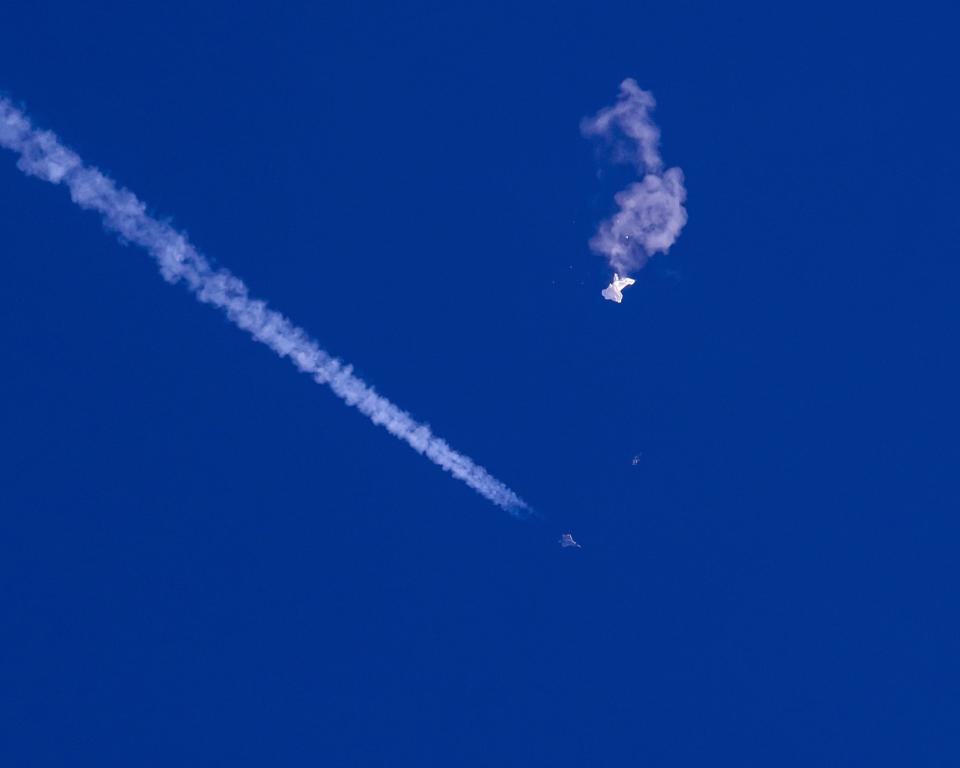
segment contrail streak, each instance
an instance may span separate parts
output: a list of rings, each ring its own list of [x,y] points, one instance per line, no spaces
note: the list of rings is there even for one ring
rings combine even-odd
[[[138,244],[156,260],[163,278],[172,284],[181,281],[202,302],[220,308],[232,322],[320,383],[326,385],[341,399],[499,507],[520,518],[529,513],[529,506],[514,492],[467,457],[453,450],[446,442],[381,395],[352,372],[352,367],[329,355],[300,328],[259,300],[251,298],[244,283],[225,269],[215,269],[182,234],[146,213],[146,207],[132,192],[120,187],[94,167],[87,166],[51,132],[35,129],[27,117],[5,98],[0,97],[0,145],[20,155],[17,164],[23,172],[54,184],[66,184],[76,205],[99,212],[107,228],[117,233],[122,241]]]

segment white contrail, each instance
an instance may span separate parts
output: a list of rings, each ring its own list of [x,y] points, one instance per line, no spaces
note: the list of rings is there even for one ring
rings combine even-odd
[[[301,329],[261,301],[250,298],[246,285],[226,270],[214,268],[181,234],[149,215],[143,202],[92,167],[86,166],[74,152],[62,145],[52,132],[35,129],[25,115],[7,100],[0,96],[0,145],[19,154],[18,166],[23,172],[54,184],[65,183],[75,204],[100,213],[106,227],[116,232],[123,241],[140,245],[155,259],[164,278],[172,284],[182,280],[200,301],[219,307],[233,323],[313,377],[316,382],[329,386],[337,396],[498,506],[521,518],[530,511],[523,499],[467,457],[453,450],[449,445],[352,373],[352,367],[329,355]]]
[[[659,149],[660,132],[649,114],[656,104],[652,94],[641,89],[633,79],[626,79],[621,84],[617,103],[582,121],[581,130],[585,136],[599,137],[612,144],[614,161],[633,164],[643,178],[615,195],[619,210],[600,225],[590,244],[592,250],[607,257],[611,267],[618,273],[628,274],[642,267],[653,253],[667,251],[677,238],[688,218],[683,204],[686,197],[683,174],[680,168],[671,168],[664,171]]]

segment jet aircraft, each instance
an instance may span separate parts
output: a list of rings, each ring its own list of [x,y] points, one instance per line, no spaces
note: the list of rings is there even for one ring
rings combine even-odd
[[[559,541],[562,548],[570,547],[581,548],[581,545],[576,542],[570,533],[564,533]]]

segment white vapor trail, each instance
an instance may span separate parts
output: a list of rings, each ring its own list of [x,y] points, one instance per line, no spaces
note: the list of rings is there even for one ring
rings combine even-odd
[[[593,251],[606,257],[616,272],[628,274],[641,268],[655,252],[665,253],[676,240],[688,217],[683,205],[686,197],[683,174],[680,168],[664,169],[659,150],[660,130],[653,122],[650,113],[655,106],[653,95],[641,89],[633,79],[626,79],[621,84],[617,103],[582,121],[581,130],[585,136],[602,138],[612,146],[614,161],[634,165],[643,178],[615,195],[619,210],[600,225],[589,245]]]
[[[467,457],[453,450],[448,444],[381,395],[352,372],[352,367],[329,355],[300,328],[259,300],[251,298],[244,283],[225,269],[215,269],[184,236],[146,212],[146,207],[132,192],[120,187],[98,170],[83,163],[79,156],[61,144],[54,133],[35,129],[26,116],[5,98],[0,97],[0,145],[20,155],[17,164],[24,173],[54,184],[65,183],[75,204],[99,212],[106,227],[118,234],[121,240],[141,246],[156,260],[163,278],[171,283],[182,282],[200,301],[220,308],[233,323],[320,383],[326,385],[341,399],[499,507],[520,518],[530,511],[525,502],[514,492]]]

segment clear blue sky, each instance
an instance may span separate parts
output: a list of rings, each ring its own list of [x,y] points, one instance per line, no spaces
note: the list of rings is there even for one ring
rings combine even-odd
[[[3,765],[644,766],[955,766],[960,762],[955,413],[958,278],[957,16],[923,3],[852,8],[837,4],[586,3],[378,4],[92,3],[12,2],[3,12],[0,87],[83,156],[140,197],[382,391],[530,500],[544,519],[518,522],[470,492],[159,276],[144,252],[121,245],[60,189],[24,177],[1,152],[0,411],[0,673]],[[578,122],[613,100],[625,76],[657,95],[664,161],[685,171],[689,222],[670,254],[654,257],[619,307],[599,298],[610,272],[585,245],[626,177],[600,168]],[[560,550],[555,540],[569,529],[584,549]]]

